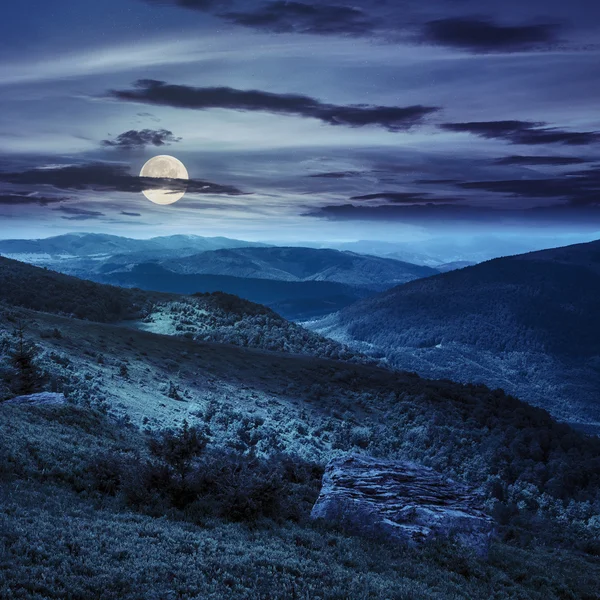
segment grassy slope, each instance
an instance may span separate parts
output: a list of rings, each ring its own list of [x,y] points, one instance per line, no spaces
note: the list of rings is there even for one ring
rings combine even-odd
[[[155,598],[206,599],[286,598],[337,599],[345,598],[472,599],[595,599],[600,570],[599,561],[567,551],[557,552],[540,548],[525,550],[495,543],[487,563],[457,552],[450,547],[438,546],[417,550],[397,548],[309,525],[263,523],[253,526],[209,520],[200,526],[164,518],[158,519],[124,510],[116,500],[91,491],[85,468],[86,462],[109,450],[130,453],[141,450],[141,434],[108,421],[102,415],[70,406],[58,408],[4,407],[0,407],[0,529],[0,598],[61,599],[146,600]]]

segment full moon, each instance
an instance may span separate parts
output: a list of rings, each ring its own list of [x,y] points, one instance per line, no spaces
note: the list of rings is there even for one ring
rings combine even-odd
[[[160,155],[152,158],[145,163],[140,172],[140,177],[165,178],[171,179],[188,180],[189,176],[187,171],[183,163],[174,157],[167,155]],[[142,190],[146,198],[156,204],[163,205],[168,205],[178,201],[185,195],[185,188],[181,189],[155,188],[149,188]]]

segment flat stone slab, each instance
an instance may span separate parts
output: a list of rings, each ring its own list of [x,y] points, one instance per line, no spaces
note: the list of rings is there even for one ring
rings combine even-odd
[[[438,537],[450,538],[470,548],[480,555],[486,555],[494,529],[494,520],[483,511],[483,499],[473,488],[446,478],[432,469],[411,462],[387,460],[356,455],[331,460],[324,473],[321,492],[312,510],[311,518],[334,522],[342,525],[352,532],[368,536],[382,537],[412,545],[416,545]]]
[[[5,401],[3,404],[14,405],[62,405],[66,404],[66,399],[63,393],[44,392],[34,394],[19,396],[13,398]]]

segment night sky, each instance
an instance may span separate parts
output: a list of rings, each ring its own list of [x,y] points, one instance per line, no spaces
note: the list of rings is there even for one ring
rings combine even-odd
[[[431,236],[509,232],[526,236],[559,235],[592,239],[600,229],[600,6],[598,0],[397,0],[393,1],[121,0],[29,0],[4,6],[0,36],[0,237],[43,237],[73,231],[108,232],[134,237],[186,233],[275,241],[379,239],[408,240]],[[139,168],[157,154],[172,154],[185,163],[192,180],[185,198],[170,206],[154,206],[140,192]]]

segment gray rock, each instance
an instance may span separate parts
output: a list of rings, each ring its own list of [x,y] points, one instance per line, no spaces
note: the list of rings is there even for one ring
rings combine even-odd
[[[472,488],[448,479],[431,469],[414,463],[379,459],[355,455],[331,460],[325,471],[320,495],[312,510],[311,517],[341,524],[351,531],[368,536],[376,536],[415,545],[437,537],[451,538],[475,551],[478,555],[486,555],[494,529],[493,520],[483,512],[482,499]]]
[[[66,399],[63,393],[43,392],[34,394],[19,396],[5,401],[4,404],[13,405],[62,405],[66,404]]]

